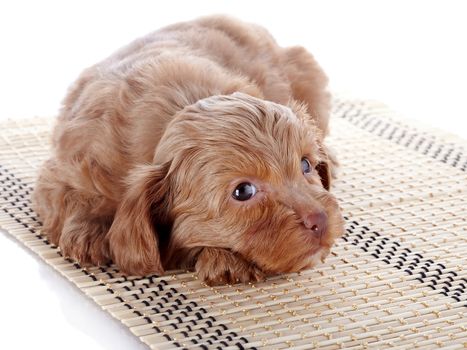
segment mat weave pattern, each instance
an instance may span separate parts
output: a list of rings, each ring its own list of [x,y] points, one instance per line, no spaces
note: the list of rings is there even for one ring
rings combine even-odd
[[[163,276],[125,277],[113,266],[86,269],[66,257],[41,234],[41,226],[31,207],[30,197],[37,169],[48,156],[48,142],[53,119],[37,119],[22,121],[8,121],[0,124],[0,227],[18,239],[79,288],[105,310],[128,327],[132,333],[153,349],[185,348],[190,349],[314,349],[406,349],[410,347],[425,349],[467,349],[467,214],[467,142],[435,130],[424,128],[398,117],[384,106],[373,102],[342,99],[335,101],[329,143],[336,152],[341,164],[339,179],[335,181],[334,193],[339,198],[346,220],[346,235],[340,239],[325,263],[314,269],[292,274],[273,277],[262,283],[217,287],[206,286],[193,272],[173,271]]]

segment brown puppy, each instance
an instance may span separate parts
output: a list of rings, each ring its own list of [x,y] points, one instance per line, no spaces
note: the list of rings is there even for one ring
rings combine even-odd
[[[113,260],[123,272],[130,274],[163,273],[165,269],[194,266],[202,279],[211,284],[255,281],[267,274],[296,271],[310,267],[327,255],[334,241],[343,231],[342,219],[336,200],[329,192],[332,165],[322,140],[327,132],[329,105],[325,76],[310,54],[302,47],[280,48],[264,28],[219,16],[215,16],[169,26],[137,40],[100,63],[85,70],[67,94],[53,134],[53,156],[43,165],[34,193],[35,208],[42,220],[44,233],[68,255],[85,264],[104,264]]]

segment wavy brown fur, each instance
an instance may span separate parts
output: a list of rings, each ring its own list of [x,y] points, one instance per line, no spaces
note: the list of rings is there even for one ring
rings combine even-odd
[[[69,91],[53,132],[53,154],[41,170],[34,194],[34,205],[52,242],[58,244],[64,253],[86,264],[103,264],[112,260],[127,274],[161,273],[168,268],[194,266],[202,278],[212,284],[261,279],[266,274],[301,270],[310,266],[327,254],[335,238],[342,233],[342,220],[336,200],[329,192],[331,167],[323,141],[328,126],[329,96],[326,90],[326,77],[311,55],[302,47],[280,48],[264,28],[216,15],[170,26],[138,39],[103,61],[85,70]],[[317,240],[303,225],[303,216],[323,210],[328,216],[327,231]],[[258,187],[259,193],[249,201],[237,202],[230,196],[236,184],[248,180]],[[305,155],[317,169],[305,177],[301,171],[300,162]]]

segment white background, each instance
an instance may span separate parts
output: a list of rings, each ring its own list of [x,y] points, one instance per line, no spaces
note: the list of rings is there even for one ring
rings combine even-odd
[[[465,100],[467,76],[467,8],[462,1],[292,1],[166,1],[13,1],[0,3],[0,119],[55,115],[66,90],[82,69],[96,62],[131,40],[167,24],[213,13],[225,13],[266,26],[282,46],[302,44],[313,53],[330,77],[331,87],[334,91],[349,93],[353,96],[380,100],[402,114],[467,138],[467,104]],[[2,277],[0,288],[0,348],[97,349],[136,349],[144,347],[129,331],[97,307],[68,282],[5,234],[0,233],[0,270]]]

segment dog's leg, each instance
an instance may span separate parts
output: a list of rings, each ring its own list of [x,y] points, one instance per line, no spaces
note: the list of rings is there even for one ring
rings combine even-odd
[[[209,285],[232,284],[242,282],[254,282],[262,280],[265,278],[265,274],[255,265],[245,260],[237,254],[228,250],[220,248],[204,247],[198,257],[195,267],[199,277]]]
[[[77,189],[71,186],[64,173],[57,165],[55,160],[50,160],[42,167],[33,196],[34,207],[43,224],[42,230],[53,244],[59,245],[63,254],[75,259],[84,265],[94,264],[98,265],[109,262],[108,248],[104,242],[104,237],[111,225],[113,212],[112,203],[101,196],[89,196],[81,189]]]

